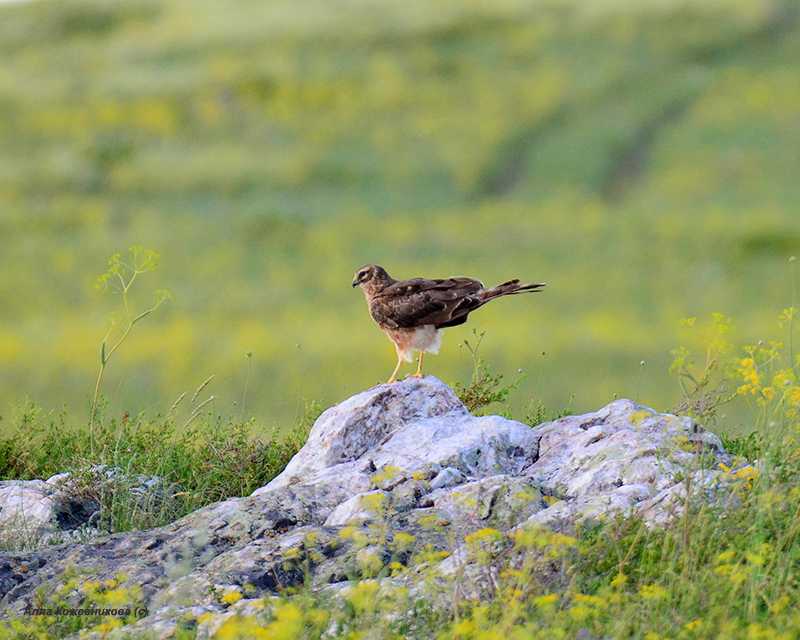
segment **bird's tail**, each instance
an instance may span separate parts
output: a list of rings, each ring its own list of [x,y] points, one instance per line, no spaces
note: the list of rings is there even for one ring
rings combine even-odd
[[[523,293],[536,292],[541,291],[546,285],[546,283],[542,283],[520,284],[520,279],[515,279],[497,285],[484,291],[482,295],[483,301],[487,302],[492,299],[508,295],[515,295]]]

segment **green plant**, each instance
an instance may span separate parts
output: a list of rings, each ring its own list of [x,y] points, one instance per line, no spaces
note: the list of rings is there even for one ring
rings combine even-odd
[[[560,409],[554,410],[547,407],[542,400],[531,400],[522,419],[523,422],[531,426],[536,426],[546,422],[553,421],[565,416],[571,415],[575,412],[573,406],[574,396],[571,396],[568,404]]]
[[[510,383],[504,383],[504,375],[493,371],[480,355],[480,348],[486,333],[473,329],[473,342],[466,338],[461,346],[467,349],[472,361],[472,373],[469,383],[465,384],[458,382],[455,386],[456,393],[470,412],[474,412],[493,404],[505,402],[512,391],[518,387],[520,378]]]
[[[689,414],[707,424],[714,422],[720,408],[734,400],[737,394],[735,388],[731,388],[731,360],[732,346],[729,339],[732,324],[730,318],[715,312],[708,323],[701,327],[705,335],[705,349],[701,358],[697,356],[684,346],[671,350],[673,359],[669,372],[676,377],[680,388],[682,398],[674,411],[680,414]],[[687,318],[682,321],[682,326],[689,331],[697,328],[697,318]]]
[[[245,380],[242,392],[241,405],[241,412],[240,417],[244,420],[246,409],[247,395],[251,374],[252,376],[252,361],[253,353],[248,351],[245,355],[247,360],[247,364]]]
[[[724,434],[721,437],[725,450],[732,455],[749,460],[757,460],[762,454],[766,445],[764,435],[758,431],[753,431],[743,436],[728,436]]]
[[[137,245],[129,248],[127,262],[118,252],[109,258],[107,270],[98,277],[96,284],[98,289],[113,291],[121,297],[121,308],[117,313],[112,315],[109,328],[101,343],[99,368],[90,409],[89,422],[90,438],[93,433],[103,377],[111,357],[125,342],[136,325],[157,310],[171,295],[166,289],[155,290],[154,301],[143,309],[133,310],[130,298],[131,289],[139,276],[157,269],[159,258],[157,252]]]
[[[188,416],[183,424],[185,428],[194,421],[197,417],[201,415],[204,409],[215,400],[215,396],[213,395],[198,403],[199,396],[214,379],[216,375],[212,374],[199,385],[194,392],[190,400],[188,410]],[[182,392],[171,406],[167,414],[169,416],[174,416],[180,405],[186,396],[186,392]]]

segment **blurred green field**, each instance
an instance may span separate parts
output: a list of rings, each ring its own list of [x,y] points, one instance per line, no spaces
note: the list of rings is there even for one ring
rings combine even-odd
[[[787,258],[800,251],[800,16],[796,2],[772,0],[661,0],[657,2],[552,0],[268,2],[244,0],[80,2],[66,1],[0,6],[0,406],[4,415],[25,398],[80,415],[90,401],[108,312],[117,301],[91,288],[108,255],[138,243],[162,253],[161,269],[143,279],[143,288],[169,288],[176,298],[140,327],[108,371],[105,392],[113,412],[161,411],[212,373],[217,413],[238,413],[252,352],[246,412],[265,424],[289,424],[310,398],[327,404],[387,378],[394,363],[393,348],[368,318],[361,294],[349,288],[353,270],[364,262],[380,262],[396,277],[470,275],[491,282],[517,277],[550,283],[545,294],[497,302],[476,314],[468,326],[448,330],[441,356],[428,360],[428,371],[452,382],[469,378],[470,355],[458,346],[474,328],[487,331],[481,352],[497,371],[524,377],[511,403],[519,413],[534,399],[553,407],[595,408],[618,394],[666,409],[676,401],[677,387],[668,375],[671,348],[683,341],[678,320],[718,311],[734,317],[738,340],[753,341],[776,334],[775,317],[793,301]]]

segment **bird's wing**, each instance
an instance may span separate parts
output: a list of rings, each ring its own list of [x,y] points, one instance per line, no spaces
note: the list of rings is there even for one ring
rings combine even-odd
[[[450,325],[483,303],[476,294],[484,289],[482,282],[469,278],[457,277],[453,278],[430,280],[421,278],[397,282],[384,289],[371,300],[370,309],[374,319],[380,324],[393,328],[410,328],[426,325]]]

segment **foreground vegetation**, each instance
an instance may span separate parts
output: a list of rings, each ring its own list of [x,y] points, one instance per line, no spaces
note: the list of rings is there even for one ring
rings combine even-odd
[[[254,423],[224,419],[204,414],[188,426],[173,415],[153,417],[125,415],[119,419],[111,417],[101,420],[92,437],[88,429],[71,427],[64,414],[51,414],[31,406],[19,416],[12,429],[0,435],[0,480],[46,478],[66,470],[85,478],[85,489],[101,506],[101,519],[96,525],[111,532],[150,528],[168,523],[204,505],[231,497],[248,495],[277,475],[304,443],[310,426],[318,411],[312,406],[305,417],[292,429],[263,436],[253,436]],[[162,478],[168,488],[167,499],[143,503],[132,496],[126,483],[135,484],[138,474]],[[123,471],[120,481],[105,485],[92,482],[92,470],[98,464]],[[0,532],[0,536],[7,544],[9,539]],[[24,546],[25,541],[17,541],[19,546]]]
[[[0,7],[0,413],[7,417],[22,390],[40,403],[82,416],[90,398],[107,311],[90,286],[108,254],[138,243],[160,250],[164,263],[158,286],[171,289],[175,297],[137,336],[105,378],[105,394],[127,411],[155,413],[214,373],[215,411],[236,416],[248,368],[252,368],[249,409],[266,427],[296,423],[308,397],[327,404],[388,377],[393,349],[366,317],[363,300],[348,287],[356,266],[377,260],[399,276],[469,274],[491,282],[517,276],[550,282],[547,292],[533,299],[504,301],[479,312],[467,327],[452,329],[429,370],[450,381],[468,377],[470,357],[456,346],[474,326],[488,331],[483,353],[499,370],[526,374],[510,407],[521,412],[532,396],[550,406],[598,407],[614,393],[669,407],[675,398],[667,379],[668,349],[678,341],[675,319],[720,310],[735,317],[743,342],[765,334],[787,295],[782,262],[798,250],[796,158],[800,97],[795,70],[800,51],[795,1],[741,0],[585,3],[572,0],[312,3],[285,2],[63,0]]]
[[[686,514],[667,527],[648,527],[636,519],[613,518],[566,533],[522,529],[508,536],[492,529],[481,529],[464,540],[472,569],[441,577],[432,567],[445,556],[421,548],[406,562],[374,563],[366,553],[362,576],[340,591],[290,590],[278,598],[251,600],[247,590],[218,593],[218,603],[236,613],[221,621],[211,613],[181,618],[180,637],[194,638],[198,628],[215,628],[215,637],[229,639],[396,638],[490,640],[505,638],[694,638],[791,639],[800,633],[800,359],[793,349],[797,308],[786,308],[779,321],[785,338],[736,348],[730,341],[730,320],[719,314],[707,321],[686,319],[685,331],[702,333],[708,347],[699,353],[683,347],[674,350],[673,372],[682,387],[683,410],[714,425],[728,403],[747,403],[759,417],[746,437],[726,437],[726,447],[736,457],[733,466],[721,468],[730,478],[733,500],[718,504],[692,498],[704,489],[689,486]],[[170,420],[109,422],[100,418],[94,459],[143,472],[165,473],[186,487],[195,505],[252,490],[277,472],[302,442],[309,422],[302,423],[293,437],[266,442],[248,441],[239,425],[203,422],[181,433]],[[69,435],[58,425],[29,412],[19,426],[33,438],[4,438],[3,476],[44,475],[86,458],[90,443],[87,432]],[[40,607],[73,601],[76,592],[84,605],[137,604],[142,596],[122,575],[106,584],[83,580],[75,573],[56,594],[38,594]],[[91,628],[102,636],[132,618],[35,616],[16,618],[3,624],[9,638],[39,638]],[[507,395],[503,382],[476,356],[474,378],[458,392],[477,411]],[[381,542],[396,550],[413,547],[413,536],[391,533],[378,519],[365,532],[346,526],[339,534],[364,547]],[[148,521],[121,517],[113,511],[117,527],[140,526]],[[744,474],[734,470],[743,459],[758,461]],[[314,539],[302,543],[313,551]],[[414,577],[413,587],[402,580]]]

